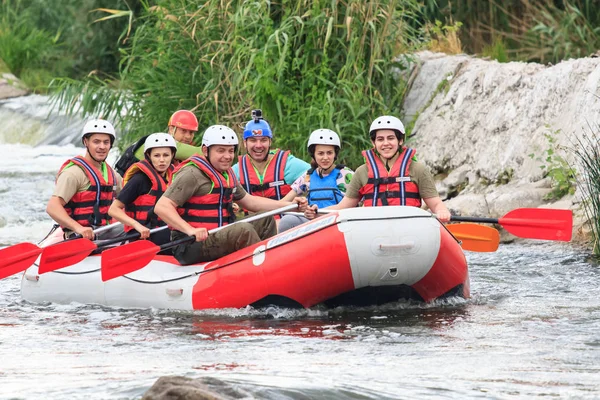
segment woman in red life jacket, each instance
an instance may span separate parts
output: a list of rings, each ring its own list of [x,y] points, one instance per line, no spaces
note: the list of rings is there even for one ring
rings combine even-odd
[[[363,200],[364,206],[381,206],[396,205],[421,207],[421,199],[437,217],[441,222],[448,222],[450,218],[450,213],[437,192],[433,178],[427,167],[414,159],[416,151],[404,146],[405,134],[404,126],[398,118],[391,116],[381,116],[374,120],[370,127],[370,138],[374,148],[362,152],[367,163],[358,167],[346,191],[345,196],[339,204],[326,208],[334,210],[355,207]],[[306,208],[305,217],[311,219],[316,216],[317,206],[313,205]]]
[[[126,171],[124,178],[124,187],[112,204],[109,210],[109,215],[124,224],[126,232],[134,229],[139,232],[141,239],[149,239],[157,245],[164,244],[170,240],[170,231],[166,229],[150,234],[150,229],[166,225],[154,212],[154,206],[170,184],[174,168],[172,162],[177,149],[176,141],[172,136],[166,133],[155,133],[148,136],[144,145],[144,160],[137,162]]]

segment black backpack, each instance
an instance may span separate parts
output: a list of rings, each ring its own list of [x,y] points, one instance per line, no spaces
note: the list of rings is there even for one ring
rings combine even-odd
[[[114,169],[118,173],[123,177],[125,173],[129,167],[140,160],[136,158],[134,154],[139,148],[143,146],[146,138],[151,135],[146,135],[138,140],[137,142],[132,145],[128,147],[115,164]]]

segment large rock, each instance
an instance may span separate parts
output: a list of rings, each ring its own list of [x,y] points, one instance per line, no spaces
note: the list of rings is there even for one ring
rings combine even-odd
[[[222,382],[208,377],[195,379],[179,376],[165,376],[159,378],[149,390],[143,395],[142,400],[228,400],[248,398],[248,395],[230,387],[226,386]]]
[[[437,53],[423,52],[417,54],[412,66],[411,87],[404,104],[406,123],[416,118],[410,145],[417,149],[419,159],[427,163],[439,179],[438,188],[452,209],[464,215],[478,214],[496,217],[513,208],[547,206],[548,201],[543,198],[552,189],[549,180],[544,178],[542,166],[546,164],[547,150],[556,145],[572,148],[575,139],[590,133],[588,122],[594,125],[600,121],[600,99],[594,95],[600,93],[600,58],[585,58],[565,61],[551,66],[520,62],[502,63],[461,55],[451,56]],[[571,196],[562,205],[577,211],[580,207],[579,200]],[[571,152],[562,152],[561,156],[571,163],[575,161]],[[557,139],[555,145],[549,143],[548,134]]]
[[[8,98],[23,96],[30,92],[26,86],[15,76],[9,71],[4,62],[0,59],[0,100]]]

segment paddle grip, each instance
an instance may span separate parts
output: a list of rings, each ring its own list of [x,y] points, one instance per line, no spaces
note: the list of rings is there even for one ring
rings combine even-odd
[[[450,221],[455,222],[470,222],[487,223],[498,224],[499,220],[496,218],[490,218],[474,217],[452,216],[451,217]]]

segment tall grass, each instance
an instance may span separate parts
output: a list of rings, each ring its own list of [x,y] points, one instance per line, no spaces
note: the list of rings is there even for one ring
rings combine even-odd
[[[141,135],[165,129],[170,113],[179,108],[193,109],[199,117],[201,129],[215,123],[224,123],[239,129],[249,118],[251,108],[262,108],[266,118],[272,125],[278,146],[292,149],[298,156],[307,158],[306,141],[311,130],[323,127],[339,131],[344,143],[340,158],[353,167],[362,162],[358,149],[369,147],[368,126],[373,117],[386,113],[399,114],[405,87],[393,69],[402,67],[394,58],[419,40],[420,33],[414,28],[420,6],[417,0],[376,0],[368,2],[357,0],[283,0],[279,2],[220,0],[162,0],[151,6],[146,3],[145,13],[137,21],[137,28],[121,51],[123,55],[118,83],[107,79],[90,81],[57,81],[53,86],[59,90],[58,105],[72,109],[81,103],[83,113],[125,111],[121,121],[130,131],[129,142]],[[115,85],[120,89],[111,97],[107,89]],[[104,97],[104,103],[97,101],[99,95]]]
[[[494,0],[488,1],[466,0],[426,0],[424,8],[427,19],[452,19],[464,23],[461,32],[461,41],[468,52],[504,56],[519,60],[555,63],[567,58],[586,56],[600,49],[600,8],[595,0]]]
[[[592,234],[592,238],[593,252],[596,256],[600,255],[600,126],[594,125],[588,123],[588,128],[581,137],[575,137],[574,141],[573,152],[580,165],[579,172],[579,186],[583,194],[583,204],[587,221]]]
[[[92,72],[111,75],[117,73],[120,57],[118,45],[125,21],[106,21],[101,25],[93,23],[100,13],[94,10],[102,5],[107,6],[121,5],[135,11],[141,9],[141,3],[137,0],[0,0],[0,56],[12,72],[19,77],[29,86],[35,89],[44,90],[53,77],[60,76],[64,77],[81,78]]]

